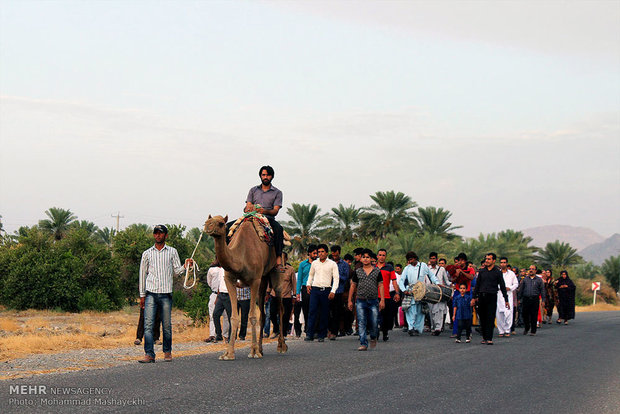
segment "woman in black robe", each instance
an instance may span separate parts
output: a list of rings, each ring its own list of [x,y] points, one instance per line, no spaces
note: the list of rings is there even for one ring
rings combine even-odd
[[[572,280],[568,276],[568,272],[564,270],[560,272],[560,277],[556,280],[555,285],[558,295],[559,302],[557,306],[559,317],[557,321],[558,325],[563,322],[566,326],[569,320],[575,318],[575,293],[576,287]]]

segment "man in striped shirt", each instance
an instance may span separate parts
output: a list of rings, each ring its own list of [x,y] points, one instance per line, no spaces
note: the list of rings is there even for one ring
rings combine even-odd
[[[184,273],[185,268],[192,260],[187,258],[185,265],[181,265],[177,250],[171,246],[167,246],[165,242],[168,232],[166,225],[158,225],[154,227],[153,234],[155,245],[143,252],[140,267],[139,282],[140,304],[144,311],[144,323],[145,327],[144,340],[145,357],[138,362],[144,363],[155,362],[155,355],[153,347],[153,327],[156,311],[159,307],[163,328],[163,343],[164,361],[168,362],[172,359],[171,355],[172,339],[171,316],[173,281],[173,275],[179,276]]]

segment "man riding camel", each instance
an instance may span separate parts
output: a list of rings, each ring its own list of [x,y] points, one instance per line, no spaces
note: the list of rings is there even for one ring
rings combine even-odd
[[[269,165],[260,167],[259,174],[261,184],[250,188],[246,201],[246,205],[244,209],[244,213],[255,211],[265,216],[269,221],[274,233],[274,239],[273,241],[277,258],[277,265],[280,266],[283,246],[283,228],[275,219],[275,218],[282,206],[282,192],[271,184],[275,174],[273,168]]]

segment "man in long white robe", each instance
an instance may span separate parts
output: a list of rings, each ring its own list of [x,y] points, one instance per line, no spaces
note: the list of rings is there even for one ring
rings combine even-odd
[[[500,257],[500,266],[508,295],[509,303],[509,308],[506,308],[503,296],[498,295],[498,304],[496,314],[497,327],[500,336],[510,336],[513,316],[514,298],[513,292],[517,289],[519,284],[518,279],[514,272],[513,272],[507,268],[508,260],[506,257]]]
[[[435,304],[429,304],[431,325],[431,331],[436,337],[441,333],[447,310],[447,302],[440,302]],[[451,286],[451,282],[450,277],[444,268],[437,265],[438,260],[437,253],[433,252],[429,254],[429,260],[428,265],[429,269],[434,275],[437,280],[438,285],[447,287]],[[427,285],[430,281],[427,277],[425,280]]]
[[[401,291],[411,293],[410,288],[419,281],[424,281],[428,276],[432,283],[437,283],[435,277],[426,264],[418,261],[418,256],[413,252],[408,252],[406,256],[408,263],[398,280],[398,284]],[[424,315],[422,311],[422,303],[412,300],[411,305],[405,312],[408,328],[408,332],[410,336],[418,335],[422,333],[424,328]]]

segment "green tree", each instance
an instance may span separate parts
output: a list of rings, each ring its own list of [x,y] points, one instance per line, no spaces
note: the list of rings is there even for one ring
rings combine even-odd
[[[94,243],[84,229],[78,229],[67,233],[63,239],[55,242],[35,225],[19,237],[19,244],[11,248],[0,248],[0,271],[3,275],[0,290],[0,300],[5,306],[18,309],[47,309],[60,308],[66,311],[93,309],[106,311],[120,308],[124,298],[119,279],[119,264],[106,247]]]
[[[121,285],[124,295],[131,300],[135,299],[138,295],[139,268],[142,255],[143,252],[154,244],[151,227],[145,224],[132,224],[115,235],[112,249],[115,255],[120,262],[120,273]]]
[[[98,242],[103,244],[109,247],[112,247],[112,243],[115,233],[116,235],[116,230],[112,228],[106,227],[102,228],[104,229],[98,229],[95,234],[95,238]]]
[[[620,291],[620,255],[606,259],[601,268],[603,274],[607,280],[614,290]]]
[[[413,232],[401,232],[394,235],[389,235],[387,238],[390,244],[387,248],[390,257],[394,261],[399,261],[405,264],[405,256],[407,252],[412,251],[418,255],[421,261],[426,262],[430,252],[444,253],[452,248],[452,242],[446,238],[436,234]]]
[[[565,268],[574,265],[582,263],[583,259],[577,254],[577,250],[571,247],[570,244],[556,240],[556,241],[547,243],[545,247],[539,251],[536,257],[536,260],[538,264],[545,268],[550,268],[554,266]]]
[[[330,219],[326,223],[327,227],[324,233],[325,239],[341,244],[347,242],[353,241],[357,236],[357,228],[359,223],[362,210],[361,208],[357,208],[353,205],[346,207],[339,203],[339,206],[331,209],[328,218]]]
[[[14,240],[12,236],[7,234],[3,227],[2,219],[2,215],[0,215],[0,246],[13,244]]]
[[[291,207],[287,209],[287,213],[291,220],[283,222],[283,226],[292,238],[292,249],[302,254],[309,244],[318,240],[318,235],[326,227],[327,214],[320,214],[321,209],[316,205],[292,203]]]
[[[487,235],[480,233],[478,237],[467,239],[456,244],[455,248],[453,251],[454,255],[463,252],[467,254],[469,260],[477,267],[479,267],[481,262],[487,253],[495,251],[497,244],[497,237],[495,233],[487,234]]]
[[[538,248],[529,245],[532,239],[529,237],[524,236],[522,232],[511,230],[505,230],[498,233],[480,234],[477,238],[473,238],[457,243],[452,253],[457,254],[460,252],[464,252],[468,255],[468,259],[478,267],[487,253],[493,252],[499,257],[506,256],[512,266],[523,267],[530,265],[534,260],[534,255]]]
[[[584,263],[573,266],[572,274],[573,274],[575,278],[586,279],[594,279],[597,275],[601,275],[602,273],[600,268],[591,262]],[[554,275],[556,278],[560,276],[558,271],[557,275]]]
[[[82,220],[80,221],[76,220],[71,223],[69,227],[69,230],[80,229],[82,229],[86,231],[89,235],[94,237],[99,230],[98,226],[97,226],[92,222],[86,220]]]
[[[53,236],[54,240],[59,240],[64,237],[69,229],[69,227],[77,218],[71,211],[55,207],[53,207],[45,212],[48,218],[39,221],[39,227],[45,232]]]
[[[201,274],[206,276],[206,273],[210,264],[214,260],[215,256],[214,239],[203,232],[202,228],[195,227],[193,228],[189,229],[185,237],[194,247],[199,239],[200,239],[200,244],[196,250],[196,253],[194,258],[198,264],[201,270]],[[202,232],[202,238],[199,238]]]
[[[364,213],[360,215],[361,226],[359,231],[366,236],[374,237],[376,240],[385,238],[389,234],[395,234],[402,230],[412,229],[417,222],[409,210],[418,206],[410,197],[401,192],[396,193],[392,191],[383,192],[379,191],[369,197],[376,203],[364,209]]]
[[[459,238],[461,237],[453,233],[453,231],[463,227],[461,226],[453,226],[449,220],[452,215],[450,211],[430,206],[428,207],[419,207],[417,211],[413,213],[417,221],[417,226],[422,233],[431,234],[441,236],[451,240]]]
[[[534,260],[535,254],[538,250],[538,248],[530,245],[533,239],[529,236],[525,236],[522,232],[509,229],[508,230],[500,231],[495,238],[495,252],[499,257],[504,256],[508,258],[510,264],[519,268],[529,266]]]

